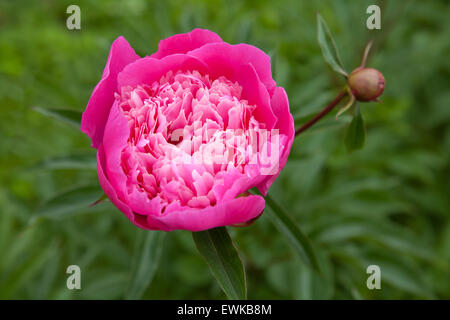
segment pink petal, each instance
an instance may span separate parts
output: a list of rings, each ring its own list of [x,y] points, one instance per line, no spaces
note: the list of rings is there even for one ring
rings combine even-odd
[[[245,64],[237,68],[235,78],[243,88],[242,98],[248,100],[249,104],[257,106],[253,113],[258,121],[266,124],[266,129],[272,129],[277,121],[277,119],[270,105],[270,97],[267,90],[261,82],[255,69],[252,64]]]
[[[158,220],[164,223],[166,227],[165,231],[169,231],[178,229],[194,231],[200,231],[222,226],[234,224],[243,223],[256,217],[264,210],[265,203],[264,198],[260,196],[252,195],[253,196],[242,197],[219,203],[215,206],[207,207],[203,209],[195,209],[189,208],[182,210],[172,211],[162,215]]]
[[[105,170],[106,166],[106,159],[110,160],[110,155],[106,156],[103,145],[100,145],[97,154],[97,171],[100,184],[103,190],[110,200],[132,223],[141,228],[153,230],[162,230],[168,227],[150,215],[143,215],[133,212],[129,204],[130,199],[134,207],[134,210],[138,209],[143,210],[141,207],[145,207],[145,211],[150,207],[155,207],[154,202],[145,205],[142,198],[137,200],[134,192],[131,197],[128,195],[119,196],[118,191],[123,194],[121,188],[112,185],[109,179],[109,175],[116,175],[116,172]],[[125,185],[121,186],[125,188]]]
[[[262,183],[257,186],[261,193],[265,195],[270,187],[286,164],[293,142],[295,135],[294,121],[292,115],[289,110],[289,103],[287,95],[284,89],[280,87],[276,87],[273,94],[271,101],[271,105],[274,112],[278,117],[278,121],[276,126],[279,130],[279,133],[287,136],[287,142],[282,146],[283,148],[282,152],[280,156],[279,169],[278,174],[267,177]]]
[[[202,47],[189,52],[188,54],[196,57],[205,62],[210,68],[210,75],[214,78],[223,75],[231,79],[236,76],[235,72],[240,65],[252,64],[256,71],[260,80],[271,94],[276,85],[275,81],[272,79],[270,57],[259,49],[253,46],[246,44],[231,45],[222,41],[221,43],[213,43],[207,44]]]
[[[120,110],[117,101],[114,102],[105,127],[102,146],[104,150],[106,159],[104,168],[107,173],[108,179],[118,194],[119,197],[123,199],[127,199],[126,181],[126,177],[121,165],[122,150],[126,147],[129,134],[129,127],[127,119],[123,115]]]
[[[100,146],[97,152],[97,170],[100,184],[103,190],[108,197],[115,206],[127,216],[127,218],[133,221],[133,215],[128,205],[118,197],[114,189],[108,180],[104,170],[105,156],[104,151],[102,146]]]
[[[206,44],[211,43],[218,42],[222,42],[222,39],[216,34],[208,30],[202,29],[195,29],[189,33],[179,34],[175,35],[163,40],[159,41],[158,51],[151,56],[151,58],[160,59],[164,57],[172,54],[181,53],[186,53],[190,51],[198,48]]]
[[[166,57],[159,60],[151,57],[142,58],[132,63],[125,67],[118,77],[118,87],[129,86],[135,87],[144,83],[149,84],[160,80],[160,78],[170,71],[175,72],[179,70],[196,70],[202,73],[208,73],[208,66],[198,59],[197,58],[182,54],[175,54]]]
[[[107,177],[103,168],[105,159],[104,151],[102,146],[100,146],[97,153],[97,167],[99,182],[103,190],[112,203],[122,212],[125,214],[125,215],[132,223],[141,228],[153,230],[161,230],[166,227],[162,223],[146,217],[144,218],[140,215],[133,213],[128,205],[118,197],[116,192],[109,182]]]
[[[114,94],[117,90],[117,75],[127,65],[140,58],[134,51],[123,37],[119,37],[112,44],[102,78],[95,88],[91,96],[85,111],[82,116],[81,127],[81,131],[85,133],[91,138],[93,147],[98,148],[101,143],[106,122],[111,107],[114,101]]]

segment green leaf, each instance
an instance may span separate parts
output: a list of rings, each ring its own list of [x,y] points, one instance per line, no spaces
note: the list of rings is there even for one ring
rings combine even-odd
[[[336,44],[328,27],[326,23],[322,17],[318,13],[317,16],[318,41],[321,48],[323,56],[325,60],[336,72],[340,73],[345,76],[348,76],[347,72],[344,70],[342,62],[340,58],[338,50]]]
[[[355,114],[348,128],[345,139],[345,143],[348,151],[351,152],[360,149],[364,146],[366,134],[365,127],[361,112],[359,107],[357,106],[355,110]]]
[[[61,121],[71,125],[79,129],[80,127],[81,122],[82,112],[77,110],[60,108],[44,108],[36,106],[31,108],[33,109],[32,110],[36,111],[44,115]]]
[[[365,221],[360,222],[356,221],[342,222],[331,220],[328,225],[322,227],[316,235],[315,239],[320,242],[324,242],[330,245],[332,244],[337,246],[341,243],[349,242],[353,240],[358,240],[376,243],[384,248],[389,248],[391,253],[397,251],[398,253],[407,254],[423,260],[429,263],[442,263],[441,259],[432,252],[429,251],[427,247],[410,232],[401,228],[384,225],[374,221],[369,222]]]
[[[339,117],[339,116],[346,112],[355,102],[355,97],[349,88],[347,86],[347,91],[350,98],[348,102],[337,112],[336,117],[336,121]]]
[[[2,289],[0,293],[0,299],[8,299],[25,284],[42,275],[42,269],[48,260],[55,257],[57,247],[57,243],[54,241],[40,250],[34,250],[28,254],[25,254],[22,258],[23,262],[15,265],[13,270],[0,284]]]
[[[123,271],[116,271],[113,269],[102,269],[98,268],[97,274],[93,274],[92,270],[90,270],[91,275],[91,279],[85,279],[84,284],[82,279],[82,288],[71,297],[65,298],[66,299],[80,299],[113,300],[118,300],[123,296],[123,292],[128,280],[128,274]],[[57,299],[62,300],[58,296]]]
[[[96,170],[97,166],[96,158],[95,154],[76,154],[74,155],[62,156],[50,158],[44,160],[31,167],[31,169],[36,170],[52,170],[71,169],[92,170]]]
[[[134,255],[134,261],[132,267],[131,275],[127,292],[126,299],[140,299],[151,283],[159,264],[160,258],[162,253],[163,245],[166,233],[161,231],[140,231],[138,234],[138,238],[136,243]]]
[[[292,244],[298,253],[301,259],[307,264],[319,272],[322,272],[317,258],[309,238],[304,234],[293,219],[285,212],[283,208],[279,205],[268,195],[266,195],[265,200],[270,210],[268,210],[269,216],[277,227],[282,233]]]
[[[51,198],[43,203],[34,213],[30,221],[30,224],[40,217],[44,217],[54,219],[60,219],[72,213],[90,209],[91,211],[90,205],[96,201],[102,196],[103,192],[98,186],[93,186],[89,185],[89,186],[76,187],[76,188],[65,191]]]
[[[109,199],[106,194],[103,193],[98,199],[89,205],[91,207],[95,206]]]
[[[239,253],[225,227],[217,228],[193,233],[193,239],[198,250],[208,264],[210,269],[224,292],[229,299],[246,299],[247,291],[245,269],[243,264],[239,256]]]
[[[254,20],[250,17],[245,18],[247,19],[242,19],[238,26],[236,34],[236,41],[239,43],[251,43],[250,39],[252,35]]]
[[[278,49],[279,48],[275,47],[268,53],[270,58],[271,68],[273,80],[274,79],[278,81],[277,72],[278,71],[277,68]]]

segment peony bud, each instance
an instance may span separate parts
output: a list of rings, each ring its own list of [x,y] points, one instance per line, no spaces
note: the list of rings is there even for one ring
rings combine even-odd
[[[385,85],[385,81],[383,75],[377,70],[373,68],[363,68],[361,67],[356,69],[349,75],[347,83],[356,99],[359,101],[372,101],[381,95],[384,90]]]

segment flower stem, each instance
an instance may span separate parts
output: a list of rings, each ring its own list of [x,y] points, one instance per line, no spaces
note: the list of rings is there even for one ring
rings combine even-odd
[[[295,131],[295,136],[297,136],[301,133],[306,130],[313,125],[332,110],[346,95],[347,91],[344,87],[339,93],[334,99],[334,100],[330,102],[328,106],[325,108],[313,118],[310,120],[305,124]]]

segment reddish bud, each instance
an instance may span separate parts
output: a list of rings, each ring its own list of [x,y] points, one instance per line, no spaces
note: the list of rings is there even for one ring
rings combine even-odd
[[[385,81],[383,75],[377,70],[373,68],[363,68],[361,67],[356,69],[349,75],[347,83],[351,91],[355,97],[359,101],[372,101],[379,97],[383,93],[385,85]]]

